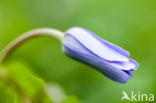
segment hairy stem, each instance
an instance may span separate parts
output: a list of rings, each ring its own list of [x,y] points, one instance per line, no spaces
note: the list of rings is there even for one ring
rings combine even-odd
[[[42,29],[38,29],[27,32],[18,37],[14,40],[7,46],[5,46],[7,47],[3,49],[0,54],[0,64],[4,62],[11,54],[13,51],[23,43],[28,40],[34,37],[41,36],[49,36],[54,37],[60,40],[62,40],[64,36],[64,33],[59,31],[59,30],[47,28],[40,28]]]

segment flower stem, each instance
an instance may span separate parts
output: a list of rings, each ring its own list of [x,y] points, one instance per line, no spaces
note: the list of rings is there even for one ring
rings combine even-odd
[[[14,40],[7,46],[5,46],[7,47],[3,49],[0,54],[0,64],[4,62],[11,54],[13,51],[23,43],[28,40],[34,37],[41,36],[49,36],[54,37],[60,40],[62,40],[64,36],[64,33],[58,30],[49,28],[43,28],[39,29],[36,29],[25,33],[18,37]]]

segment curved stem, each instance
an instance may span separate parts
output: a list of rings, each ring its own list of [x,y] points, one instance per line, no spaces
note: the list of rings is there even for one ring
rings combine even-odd
[[[23,43],[28,40],[34,37],[39,36],[51,36],[56,38],[60,40],[62,40],[64,36],[64,33],[59,31],[55,29],[45,28],[40,28],[42,29],[38,29],[27,32],[18,37],[14,40],[5,48],[4,48],[0,54],[0,64],[4,62],[7,58],[10,54],[11,55],[12,52]]]

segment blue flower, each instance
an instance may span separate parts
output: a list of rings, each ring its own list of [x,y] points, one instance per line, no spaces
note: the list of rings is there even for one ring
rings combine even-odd
[[[63,50],[66,55],[72,58],[88,65],[94,68],[102,73],[109,78],[117,82],[124,83],[126,83],[129,78],[132,78],[131,72],[135,70],[139,67],[139,64],[135,61],[132,59],[128,57],[130,56],[129,52],[109,42],[105,40],[104,40],[88,30],[85,29],[80,27],[73,27],[67,31],[65,36],[63,40]]]

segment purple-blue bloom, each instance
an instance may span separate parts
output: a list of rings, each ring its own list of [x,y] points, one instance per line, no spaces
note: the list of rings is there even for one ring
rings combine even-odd
[[[70,57],[74,59],[84,63],[94,68],[102,73],[109,78],[117,82],[124,83],[126,83],[129,78],[132,78],[132,76],[131,72],[137,69],[139,65],[138,63],[129,57],[130,55],[131,54],[127,51],[105,40],[104,40],[88,30],[85,29],[80,27],[73,27],[67,31],[65,36],[63,40],[63,49],[65,54]]]

